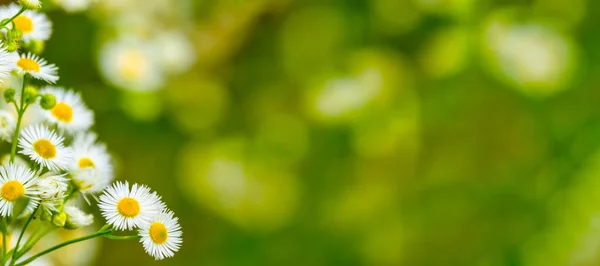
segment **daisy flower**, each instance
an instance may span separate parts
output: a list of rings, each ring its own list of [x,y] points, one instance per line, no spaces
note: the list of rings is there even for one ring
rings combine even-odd
[[[19,0],[20,5],[28,9],[37,9],[41,8],[41,1],[39,0]]]
[[[153,47],[149,44],[133,38],[126,38],[117,40],[107,43],[101,48],[99,56],[100,66],[101,73],[108,82],[119,88],[136,91],[153,91],[158,89],[164,85],[164,75],[156,57],[159,56],[153,51]]]
[[[148,222],[164,208],[164,204],[161,201],[159,196],[155,193],[151,193],[149,188],[142,185],[134,184],[130,190],[129,184],[126,180],[125,183],[117,182],[113,185],[107,188],[104,193],[100,196],[99,203],[99,207],[104,217],[109,224],[120,230],[129,230],[140,227],[143,223]]]
[[[52,23],[45,14],[31,10],[26,10],[13,20],[15,27],[23,33],[22,40],[27,42],[30,41],[44,41],[48,40],[52,32]],[[18,13],[21,7],[13,3],[7,6],[0,8],[0,19],[8,19]],[[12,28],[12,23],[8,23],[7,27]]]
[[[51,213],[59,211],[55,206],[59,203],[65,198],[68,187],[68,180],[65,176],[65,174],[59,174],[51,172],[48,172],[39,178],[37,185],[37,189],[39,193],[39,197],[41,201],[41,205],[46,212]]]
[[[42,125],[33,125],[23,129],[18,144],[21,149],[20,153],[29,157],[30,159],[52,171],[59,171],[67,168],[72,156],[72,150],[63,145],[64,138]]]
[[[72,146],[73,154],[73,159],[70,164],[68,169],[74,182],[82,193],[93,193],[100,192],[113,181],[114,174],[113,167],[110,156],[107,151],[105,145],[96,143],[96,135],[93,133],[80,133],[74,137]]]
[[[89,225],[93,224],[93,215],[91,214],[87,214],[77,207],[75,206],[74,206],[69,205],[65,206],[63,211],[67,214],[67,218],[65,226],[66,229],[75,229]]]
[[[30,74],[32,77],[54,84],[59,78],[57,74],[58,68],[53,64],[49,64],[46,60],[42,59],[36,55],[29,53],[25,55],[20,55],[17,53],[11,53],[10,60],[14,63],[14,67],[19,75]]]
[[[55,106],[49,110],[43,110],[43,113],[46,119],[50,124],[57,125],[58,129],[62,130],[71,134],[81,131],[88,130],[92,125],[94,121],[93,112],[87,108],[82,99],[80,94],[73,91],[60,88],[47,86],[39,90],[39,94],[51,94],[55,96],[56,100]]]
[[[173,257],[175,252],[179,251],[182,241],[182,232],[177,218],[173,216],[173,212],[165,209],[156,216],[149,222],[144,223],[140,228],[138,233],[141,237],[140,241],[143,245],[146,252],[157,260],[161,260],[169,257]]]
[[[35,188],[35,186],[38,180],[33,172],[25,167],[10,163],[0,167],[0,215],[6,217],[11,215],[15,204],[21,197],[28,197],[30,200],[24,212],[32,212],[39,203],[38,192]]]
[[[15,119],[13,114],[10,112],[6,110],[0,110],[0,140],[6,141],[8,142],[12,141],[12,138],[14,134],[14,132],[16,128],[16,119]]]

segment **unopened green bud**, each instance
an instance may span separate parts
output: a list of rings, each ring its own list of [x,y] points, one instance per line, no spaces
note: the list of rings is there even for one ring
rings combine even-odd
[[[33,41],[27,42],[26,47],[27,45],[27,49],[36,54],[40,54],[44,51],[45,45],[44,41],[34,40]]]
[[[4,91],[4,98],[6,102],[6,103],[10,103],[15,102],[15,97],[16,91],[14,89],[10,88],[9,88]]]
[[[37,89],[31,86],[27,86],[25,89],[24,96],[24,100],[27,104],[31,104],[35,103],[36,100],[38,95]]]
[[[39,0],[19,0],[19,4],[23,7],[27,9],[29,9],[36,10],[41,8],[41,1]]]
[[[40,104],[40,105],[43,109],[48,110],[52,109],[55,105],[56,103],[56,99],[54,95],[50,94],[45,94],[41,97]]]
[[[17,29],[11,29],[8,33],[8,37],[10,41],[15,42],[20,41],[23,35],[23,32]]]
[[[6,51],[7,50],[9,52],[14,52],[18,50],[19,48],[19,44],[16,42],[11,42],[7,43]]]
[[[65,224],[67,219],[67,215],[65,212],[61,212],[52,216],[52,223],[54,226],[61,227],[65,226]]]
[[[52,219],[53,214],[51,212],[43,211],[42,210],[40,218],[42,222],[43,221],[51,221]]]

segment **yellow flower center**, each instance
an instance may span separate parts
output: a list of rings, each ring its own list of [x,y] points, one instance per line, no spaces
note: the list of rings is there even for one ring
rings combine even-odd
[[[4,199],[8,201],[13,202],[15,201],[25,194],[25,189],[21,183],[15,180],[11,180],[3,184],[1,190],[1,194]]]
[[[145,70],[146,60],[143,54],[138,51],[134,50],[130,51],[123,56],[120,67],[120,71],[125,78],[133,80],[138,79]]]
[[[53,116],[59,120],[67,123],[71,121],[73,117],[73,112],[72,107],[65,103],[61,102],[59,103],[58,103],[52,108],[51,112]]]
[[[158,244],[162,244],[165,243],[168,237],[168,231],[166,227],[163,223],[157,222],[153,222],[150,227],[149,232],[150,237],[154,243]]]
[[[54,144],[53,144],[48,140],[44,139],[40,139],[33,144],[33,147],[36,153],[40,156],[45,159],[51,159],[55,157],[56,155],[56,148]]]
[[[81,158],[78,163],[80,168],[85,168],[90,167],[95,168],[95,164],[94,163],[90,158],[87,158],[83,157],[85,158]]]
[[[135,199],[127,197],[124,197],[118,202],[117,207],[118,212],[123,216],[131,218],[137,216],[140,212],[140,207],[139,202]]]
[[[32,20],[28,17],[23,15],[20,15],[13,20],[15,24],[16,28],[24,33],[29,33],[33,31],[34,27]]]
[[[39,63],[34,60],[27,58],[20,58],[17,62],[17,66],[24,70],[29,71],[40,72],[40,67]]]

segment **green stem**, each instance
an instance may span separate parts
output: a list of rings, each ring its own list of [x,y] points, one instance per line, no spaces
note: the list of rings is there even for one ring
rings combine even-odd
[[[120,240],[138,239],[142,237],[138,235],[128,236],[122,236],[108,235],[103,236],[109,239]]]
[[[31,250],[36,243],[47,234],[52,231],[56,227],[50,227],[48,228],[43,228],[30,237],[28,239],[21,250],[18,251],[16,256],[15,259],[18,259],[17,260],[22,257],[26,253]]]
[[[14,265],[16,261],[16,259],[15,257],[18,252],[20,244],[21,241],[25,231],[33,218],[39,207],[39,204],[29,217],[26,222],[22,230],[21,231],[12,255],[10,266]]]
[[[58,249],[68,245],[83,241],[97,237],[109,234],[113,232],[112,230],[109,230],[105,231],[100,231],[94,234],[74,239],[60,244],[47,249],[30,257],[24,261],[16,264],[15,266],[21,266],[26,265],[39,257]]]
[[[25,11],[27,9],[24,7],[22,7],[17,14],[16,14],[8,20],[7,20],[1,24],[0,23],[0,27],[6,26],[7,24],[11,22],[17,17]]]
[[[110,225],[109,224],[105,224],[104,226],[99,229],[99,231],[104,231],[110,228]]]
[[[26,108],[23,104],[24,100],[25,89],[27,81],[27,75],[26,73],[23,77],[23,83],[20,98],[20,103],[19,108],[17,108],[18,117],[17,119],[17,123],[14,136],[13,137],[11,150],[10,157],[10,162],[13,163],[16,155],[16,150],[19,136],[22,119]]]
[[[1,228],[2,234],[2,242],[3,246],[2,251],[3,256],[2,257],[3,265],[6,256],[7,250],[7,240],[8,234],[6,217],[3,217],[2,222]]]

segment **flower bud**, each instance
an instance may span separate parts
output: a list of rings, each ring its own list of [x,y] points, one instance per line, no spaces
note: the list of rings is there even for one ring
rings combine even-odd
[[[27,9],[31,9],[36,10],[41,8],[41,1],[39,0],[19,0],[19,4],[23,7]]]
[[[6,48],[8,52],[14,52],[18,50],[19,48],[19,44],[16,42],[8,42]]]
[[[30,104],[36,103],[34,102],[36,101],[38,94],[37,89],[31,86],[27,86],[25,89],[24,95],[24,99],[25,103]]]
[[[66,196],[66,192],[68,188],[67,179],[62,175],[56,174],[52,172],[48,172],[42,176],[39,180],[37,184],[38,195],[42,201],[54,202],[62,200]]]
[[[55,105],[56,103],[56,99],[54,95],[50,94],[45,94],[41,97],[40,104],[40,105],[43,109],[48,110],[52,109]]]
[[[4,91],[4,98],[6,102],[7,103],[11,103],[15,101],[15,97],[16,91],[14,89],[10,88],[9,88]]]
[[[15,28],[13,29],[11,29],[8,33],[8,40],[12,41],[13,42],[17,42],[22,39],[23,33],[23,32]]]
[[[54,226],[61,227],[65,226],[67,218],[67,214],[65,212],[61,212],[52,216],[52,223]]]
[[[43,211],[42,210],[40,217],[41,221],[51,221],[52,219],[53,214],[51,212]]]

